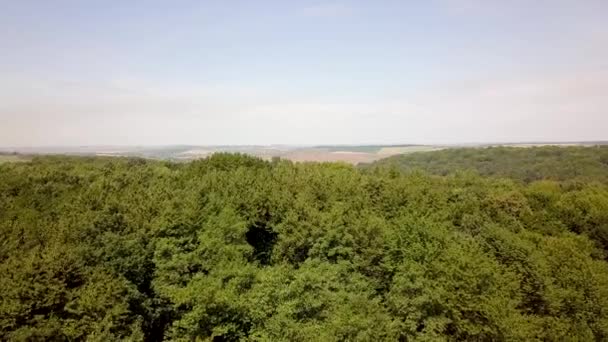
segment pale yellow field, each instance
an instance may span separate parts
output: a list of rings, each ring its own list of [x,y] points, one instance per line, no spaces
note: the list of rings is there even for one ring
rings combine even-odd
[[[4,163],[15,162],[24,162],[30,160],[21,156],[13,155],[0,155],[0,164]]]
[[[390,155],[410,153],[417,152],[423,152],[430,151],[439,150],[440,148],[429,146],[404,146],[402,147],[384,147],[379,150],[377,154],[382,155],[386,155],[386,156]]]

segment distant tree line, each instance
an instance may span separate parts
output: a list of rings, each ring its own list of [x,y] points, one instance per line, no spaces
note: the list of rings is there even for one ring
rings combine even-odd
[[[473,170],[483,176],[494,176],[505,177],[526,182],[546,179],[551,180],[567,180],[578,179],[587,181],[592,180],[608,183],[608,145],[598,145],[593,147],[567,146],[519,147],[458,148],[441,150],[431,153],[422,152],[393,156],[376,162],[372,164],[362,165],[363,168],[393,166],[405,171],[419,170],[438,175],[446,175],[458,171]]]

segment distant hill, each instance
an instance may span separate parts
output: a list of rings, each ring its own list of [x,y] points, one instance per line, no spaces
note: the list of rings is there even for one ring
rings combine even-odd
[[[0,153],[14,153],[36,155],[67,155],[123,157],[138,157],[150,159],[177,161],[184,162],[206,158],[216,153],[226,152],[246,154],[268,160],[276,157],[297,162],[344,162],[354,164],[372,162],[392,155],[422,151],[428,151],[438,149],[434,146],[416,145],[334,145],[312,146],[279,145],[202,145],[168,145],[164,146],[88,146],[66,147],[50,147],[0,148]]]
[[[445,145],[390,144],[386,145],[314,145],[307,146],[291,145],[176,145],[142,146],[103,146],[43,147],[0,148],[0,153],[8,154],[17,153],[21,155],[68,155],[91,156],[124,157],[137,157],[149,159],[183,162],[206,158],[216,153],[238,153],[250,155],[266,160],[277,158],[299,162],[343,162],[353,164],[362,164],[376,162],[392,156],[406,155],[419,152],[430,152],[444,149],[477,148],[505,146],[516,148],[526,148],[544,146],[576,147],[601,145],[608,146],[605,142],[519,142],[512,143]],[[412,157],[417,161],[426,157]],[[439,156],[443,154],[437,154],[432,157]],[[425,166],[430,163],[424,161]],[[535,156],[527,156],[531,159]]]
[[[608,145],[597,145],[595,146],[551,146],[529,147],[504,147],[451,148],[438,151],[393,156],[368,164],[362,165],[363,168],[396,167],[403,171],[422,170],[439,176],[466,170],[471,170],[485,176],[495,176],[512,178],[526,182],[543,179],[560,180],[579,178],[595,180],[608,183]]]

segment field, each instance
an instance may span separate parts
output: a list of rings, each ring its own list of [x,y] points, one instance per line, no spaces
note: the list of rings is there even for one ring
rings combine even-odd
[[[333,151],[323,148],[314,149],[300,149],[286,153],[279,157],[296,162],[305,162],[309,161],[322,162],[344,162],[352,164],[367,163],[375,161],[383,157],[376,153],[372,153],[348,151]]]
[[[383,156],[390,156],[400,154],[404,154],[418,152],[424,152],[433,151],[441,149],[441,147],[435,146],[391,146],[387,147],[382,147],[376,154]]]
[[[0,154],[0,164],[7,163],[22,162],[31,160],[30,159],[30,158],[24,156],[18,155],[14,155],[10,154],[8,155],[4,154]]]

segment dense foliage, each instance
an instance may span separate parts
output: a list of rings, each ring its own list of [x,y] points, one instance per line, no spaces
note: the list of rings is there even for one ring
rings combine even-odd
[[[423,170],[432,174],[444,175],[463,170],[474,170],[481,175],[507,177],[527,182],[545,179],[558,180],[569,180],[576,178],[583,180],[594,180],[608,183],[608,145],[599,145],[594,147],[568,146],[549,146],[524,148],[518,147],[457,148],[438,151],[430,153],[415,153],[395,156],[384,159],[364,167],[378,167],[395,166],[403,170]]]
[[[208,159],[185,164],[116,158],[41,157],[25,163],[0,164],[0,340],[181,341],[349,341],[392,340],[411,341],[465,340],[491,341],[608,340],[608,185],[602,181],[572,179],[542,180],[529,183],[462,172],[444,176],[379,167],[363,171],[344,164],[269,162],[241,155],[216,154]],[[563,159],[605,155],[605,150],[589,149]],[[606,177],[605,168],[597,176]]]

